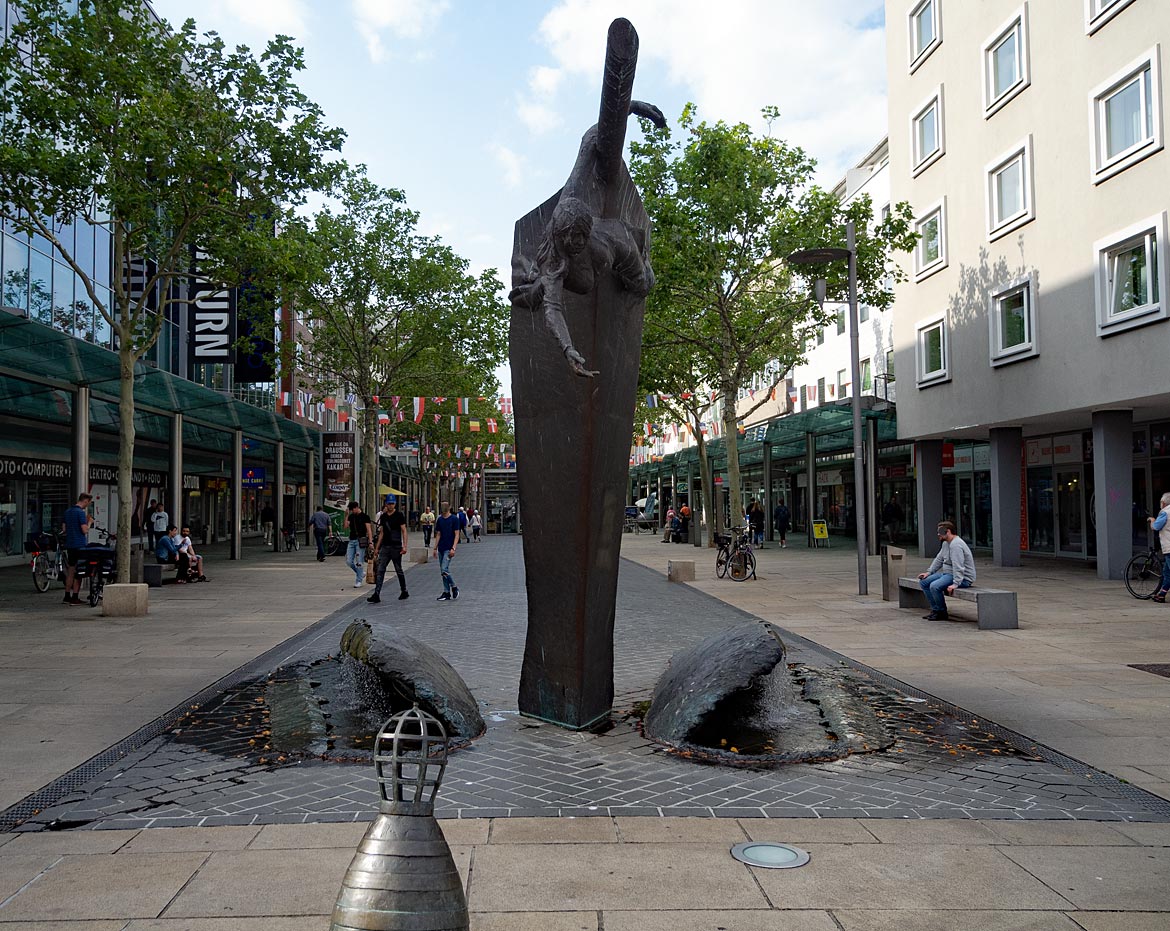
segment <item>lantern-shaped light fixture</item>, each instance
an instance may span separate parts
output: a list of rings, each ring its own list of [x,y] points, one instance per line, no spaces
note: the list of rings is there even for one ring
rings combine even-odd
[[[344,879],[332,916],[332,931],[468,931],[469,920],[464,889],[448,845],[433,814],[435,798],[444,775],[448,753],[446,732],[440,720],[415,706],[390,718],[381,728],[374,745],[375,770],[380,792],[379,814],[364,834]]]

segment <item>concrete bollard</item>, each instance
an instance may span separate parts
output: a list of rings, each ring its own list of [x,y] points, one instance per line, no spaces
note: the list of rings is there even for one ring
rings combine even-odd
[[[667,575],[668,581],[678,582],[693,581],[696,579],[695,561],[691,560],[669,560],[667,564]]]
[[[144,583],[132,583],[122,584],[114,583],[105,585],[102,595],[102,615],[109,617],[138,617],[148,615],[148,585]]]
[[[884,601],[898,600],[898,580],[902,574],[906,553],[906,549],[885,545],[881,550],[882,597]]]
[[[410,547],[410,561],[413,563],[427,563],[429,560],[430,549],[426,547]]]

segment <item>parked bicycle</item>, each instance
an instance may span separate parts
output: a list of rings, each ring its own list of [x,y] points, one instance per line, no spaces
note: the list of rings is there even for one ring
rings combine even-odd
[[[731,528],[730,534],[715,534],[715,541],[717,546],[716,563],[716,572],[719,579],[729,575],[734,581],[744,581],[749,578],[755,578],[756,563],[750,540],[748,526]]]
[[[88,602],[91,607],[95,607],[102,601],[105,585],[114,579],[116,572],[116,551],[114,547],[117,536],[94,524],[94,528],[100,537],[99,545],[90,545],[77,551],[79,555],[75,568],[75,577],[88,580]]]
[[[348,539],[341,536],[335,532],[331,532],[326,538],[324,544],[326,556],[340,556],[346,553],[348,545]]]
[[[284,529],[283,534],[284,551],[288,552],[299,551],[300,545],[299,538],[295,527],[289,527]]]
[[[29,538],[30,563],[34,585],[39,592],[46,592],[53,581],[64,581],[66,572],[64,539],[59,532],[35,534]]]
[[[1127,589],[1134,598],[1142,600],[1149,600],[1160,588],[1164,555],[1157,549],[1152,547],[1146,552],[1136,555],[1130,560],[1125,569],[1124,579]]]

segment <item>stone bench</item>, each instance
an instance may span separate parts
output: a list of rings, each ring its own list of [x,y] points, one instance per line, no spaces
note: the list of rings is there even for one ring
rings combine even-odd
[[[669,560],[667,564],[667,575],[668,581],[677,582],[692,581],[696,580],[695,560]]]
[[[982,630],[1018,629],[1017,593],[973,586],[966,588],[956,588],[953,596],[946,596],[976,604],[978,628]],[[917,578],[902,577],[898,579],[899,591],[899,608],[930,608],[929,604]]]

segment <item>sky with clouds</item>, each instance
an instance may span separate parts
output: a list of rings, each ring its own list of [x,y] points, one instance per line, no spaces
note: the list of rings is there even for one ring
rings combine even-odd
[[[630,18],[641,38],[634,97],[656,104],[674,124],[686,102],[695,102],[701,119],[749,123],[762,132],[761,107],[775,104],[782,114],[772,131],[807,150],[819,163],[819,182],[830,187],[886,134],[883,0],[634,0],[150,0],[158,14],[175,24],[193,16],[201,31],[216,30],[230,43],[259,47],[276,32],[292,36],[305,52],[307,68],[299,84],[348,135],[345,157],[367,165],[372,181],[404,190],[409,204],[421,214],[421,231],[440,235],[477,270],[495,266],[507,285],[514,221],[559,189],[573,163],[582,133],[596,121],[606,30],[615,16]],[[627,139],[639,131],[631,119]]]

